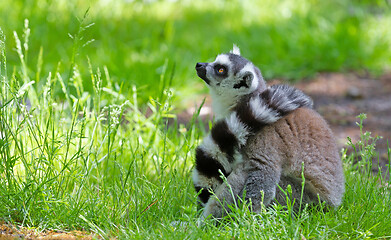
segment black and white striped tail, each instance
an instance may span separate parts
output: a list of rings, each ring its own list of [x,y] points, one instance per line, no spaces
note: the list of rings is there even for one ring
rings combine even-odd
[[[216,187],[222,183],[219,170],[227,177],[237,163],[242,162],[242,156],[239,150],[246,144],[248,137],[260,130],[264,126],[275,122],[296,109],[302,107],[312,108],[313,103],[311,98],[299,90],[287,85],[273,85],[263,92],[246,96],[244,96],[231,114],[227,117],[216,122],[210,133],[196,149],[195,164],[195,168],[193,172],[193,181],[197,192],[201,191],[199,195],[199,199],[203,205],[207,202],[210,196],[210,190],[216,189]]]

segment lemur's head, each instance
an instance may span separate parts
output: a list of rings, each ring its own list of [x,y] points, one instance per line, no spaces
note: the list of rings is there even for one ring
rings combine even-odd
[[[213,101],[221,107],[229,108],[233,107],[241,96],[257,91],[262,91],[266,89],[266,85],[259,69],[253,65],[253,63],[239,55],[240,51],[238,47],[234,46],[232,50],[228,53],[218,55],[213,63],[197,63],[196,66],[197,75],[206,82],[211,91]],[[217,103],[218,100],[221,103]],[[217,110],[222,111],[223,109]]]

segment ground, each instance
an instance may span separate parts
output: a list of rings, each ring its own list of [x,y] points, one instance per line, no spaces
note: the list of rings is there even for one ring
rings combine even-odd
[[[13,225],[2,223],[0,221],[0,240],[14,240],[23,239],[30,240],[28,239],[51,240],[82,240],[101,239],[97,235],[80,231],[62,231],[58,230],[58,231],[53,230],[45,231],[39,231],[33,228],[29,229],[30,228],[20,228]]]

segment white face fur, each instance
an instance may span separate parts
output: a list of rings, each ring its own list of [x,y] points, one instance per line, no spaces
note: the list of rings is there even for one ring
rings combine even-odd
[[[231,52],[226,54],[221,54],[217,56],[214,62],[208,63],[197,63],[196,68],[198,76],[206,82],[210,90],[213,102],[213,109],[218,118],[227,116],[239,100],[241,96],[251,93],[258,90],[262,91],[266,89],[266,85],[258,68],[257,68],[248,60],[240,56],[239,49],[235,46]]]

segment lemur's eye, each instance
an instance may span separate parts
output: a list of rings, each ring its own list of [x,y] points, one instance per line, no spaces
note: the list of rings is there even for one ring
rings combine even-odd
[[[221,65],[216,65],[215,68],[216,74],[221,76],[226,75],[227,71],[226,67]]]

